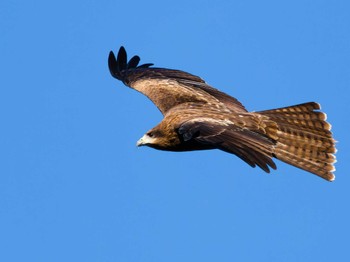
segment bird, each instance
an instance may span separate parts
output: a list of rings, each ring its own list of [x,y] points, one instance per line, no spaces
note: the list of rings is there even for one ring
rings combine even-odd
[[[235,155],[252,167],[259,166],[265,173],[270,173],[270,169],[277,169],[274,158],[318,176],[328,181],[334,181],[336,142],[331,131],[331,126],[327,121],[327,115],[320,111],[320,104],[315,102],[309,102],[275,109],[249,112],[242,103],[235,98],[211,86],[198,76],[179,70],[154,67],[154,64],[150,63],[139,65],[140,57],[135,55],[128,61],[125,48],[121,46],[116,57],[111,50],[108,59],[108,65],[111,75],[129,87],[143,94],[151,100],[163,115],[162,121],[143,135],[137,142],[137,146],[147,146],[159,150],[179,152],[186,151],[218,149]]]

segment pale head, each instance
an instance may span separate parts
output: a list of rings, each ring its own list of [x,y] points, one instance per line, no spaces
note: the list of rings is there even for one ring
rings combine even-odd
[[[141,146],[146,146],[156,143],[156,138],[152,137],[146,133],[146,134],[139,139],[136,144],[138,147]]]

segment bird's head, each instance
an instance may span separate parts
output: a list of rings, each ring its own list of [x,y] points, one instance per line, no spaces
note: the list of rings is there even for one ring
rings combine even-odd
[[[142,137],[138,140],[136,145],[139,147],[142,146],[148,146],[156,149],[163,150],[168,150],[170,149],[178,143],[176,135],[174,138],[173,134],[166,132],[166,130],[158,129],[160,128],[155,127],[149,131]]]
[[[163,136],[159,130],[156,130],[152,129],[145,134],[138,140],[136,145],[139,147],[142,146],[156,147],[157,145],[160,146],[161,142]]]

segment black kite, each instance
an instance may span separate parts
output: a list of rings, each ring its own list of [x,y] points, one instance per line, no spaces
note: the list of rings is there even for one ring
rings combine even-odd
[[[138,147],[144,145],[157,149],[171,151],[185,151],[209,149],[219,149],[237,156],[253,167],[258,166],[266,172],[270,172],[269,168],[277,169],[272,157],[317,175],[329,181],[334,181],[335,146],[335,141],[332,137],[331,126],[326,120],[326,114],[320,112],[320,104],[312,102],[281,108],[256,112],[248,112],[242,104],[236,99],[210,86],[199,77],[182,71],[163,68],[150,67],[154,64],[145,64],[138,66],[140,58],[134,55],[128,62],[125,48],[121,47],[116,58],[112,51],[110,52],[108,62],[111,75],[126,85],[146,95],[159,109],[164,117],[160,124],[150,130],[137,142]]]

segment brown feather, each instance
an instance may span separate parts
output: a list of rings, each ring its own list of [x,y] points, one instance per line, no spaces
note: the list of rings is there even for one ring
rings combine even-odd
[[[315,111],[320,109],[320,105],[314,102],[288,107],[272,110],[257,112],[276,122],[278,126],[276,145],[274,153],[277,158],[285,162],[315,174],[332,182],[335,177],[333,173],[335,171],[334,164],[336,161],[334,154],[336,152],[335,141],[332,137],[331,129],[331,125],[326,122],[326,116],[323,112]]]

